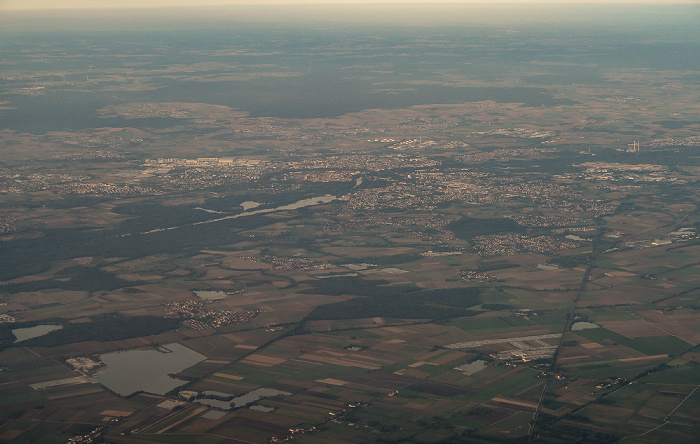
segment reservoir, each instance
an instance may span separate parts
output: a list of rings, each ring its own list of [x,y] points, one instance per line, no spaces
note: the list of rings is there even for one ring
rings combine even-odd
[[[105,369],[97,373],[90,379],[94,382],[102,384],[110,390],[122,396],[128,396],[140,391],[155,394],[163,395],[172,390],[183,385],[187,382],[170,376],[179,372],[207,358],[206,357],[177,343],[161,346],[159,350],[133,350],[116,352],[100,355],[101,361],[106,365]]]

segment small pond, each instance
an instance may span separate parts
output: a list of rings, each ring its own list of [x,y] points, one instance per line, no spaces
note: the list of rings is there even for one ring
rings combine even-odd
[[[242,407],[264,398],[266,398],[283,395],[288,396],[292,395],[292,393],[282,391],[268,388],[259,388],[243,395],[235,398],[231,402],[231,406],[235,408]]]
[[[576,241],[582,241],[589,242],[593,240],[586,238],[584,238],[574,235],[566,235],[565,238]]]
[[[260,206],[262,204],[254,201],[245,201],[240,204],[244,211],[249,211],[247,210],[253,209]]]
[[[222,410],[230,410],[231,408],[230,401],[224,401],[217,399],[203,398],[199,398],[195,402],[214,408]]]

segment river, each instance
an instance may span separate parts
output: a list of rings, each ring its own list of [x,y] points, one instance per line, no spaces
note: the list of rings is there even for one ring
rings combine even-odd
[[[193,226],[212,223],[244,217],[281,211],[291,210],[328,203],[337,200],[346,200],[347,196],[341,196],[326,195],[322,196],[304,199],[303,199],[294,203],[277,207],[243,212],[238,214],[214,218],[189,224],[155,229],[139,233],[145,235],[151,234],[159,232],[178,229],[187,226]],[[121,236],[127,236],[131,234],[125,234]]]

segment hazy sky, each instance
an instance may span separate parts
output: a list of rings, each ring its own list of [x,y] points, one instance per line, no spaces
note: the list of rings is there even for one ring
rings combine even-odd
[[[460,3],[464,4],[475,3],[571,3],[588,4],[592,3],[601,4],[652,4],[691,3],[700,4],[700,0],[0,0],[0,9],[12,10],[19,9],[53,9],[96,8],[133,8],[156,7],[191,6],[251,4],[316,4],[385,3]]]

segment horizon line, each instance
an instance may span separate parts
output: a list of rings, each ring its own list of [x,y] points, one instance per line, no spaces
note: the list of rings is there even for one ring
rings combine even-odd
[[[111,10],[188,8],[277,6],[292,7],[315,6],[321,7],[344,6],[361,6],[365,7],[387,5],[395,6],[424,5],[437,6],[441,5],[458,6],[516,6],[611,6],[649,6],[656,5],[660,6],[679,5],[700,5],[700,0],[674,0],[670,1],[654,0],[618,0],[611,2],[607,0],[496,0],[381,0],[377,2],[370,0],[344,0],[340,1],[318,0],[210,0],[198,3],[191,0],[123,0],[117,3],[110,2],[105,4],[97,5],[86,0],[0,0],[0,11],[75,10]]]

